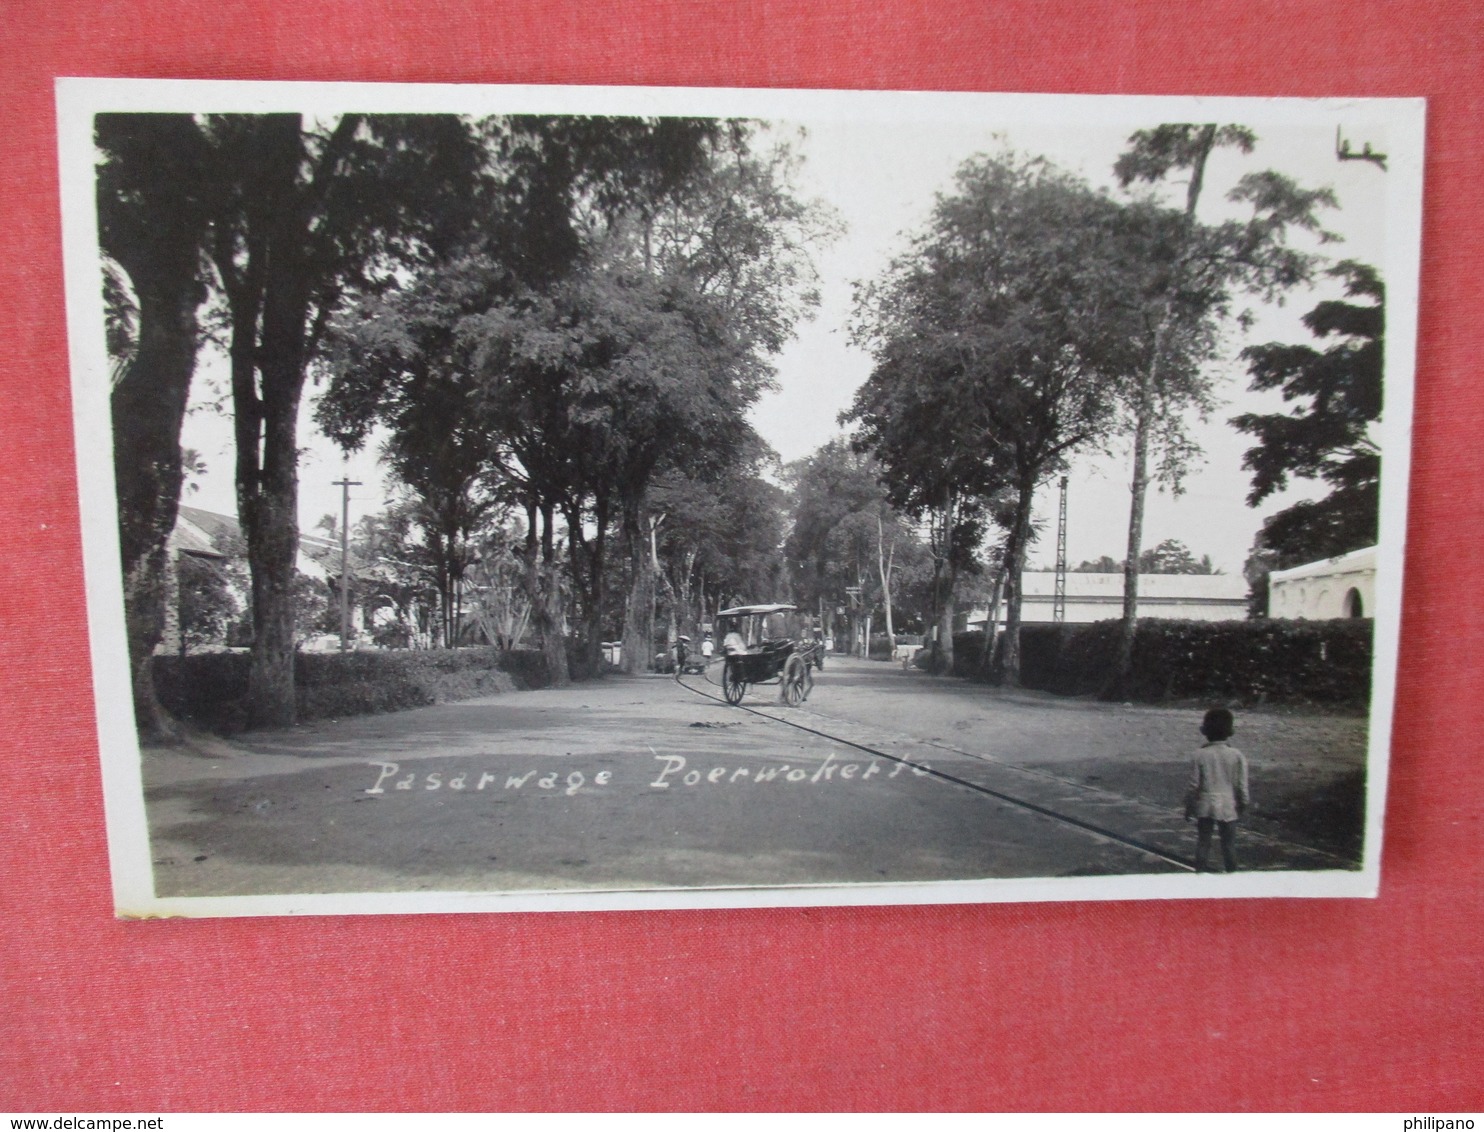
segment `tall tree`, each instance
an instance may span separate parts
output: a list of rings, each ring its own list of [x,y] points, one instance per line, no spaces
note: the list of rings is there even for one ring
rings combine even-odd
[[[1237,125],[1176,123],[1134,132],[1114,171],[1121,184],[1156,184],[1183,174],[1187,179],[1182,213],[1155,251],[1163,265],[1144,294],[1148,310],[1144,360],[1128,397],[1133,417],[1133,463],[1128,545],[1124,563],[1124,599],[1119,648],[1106,695],[1119,696],[1130,669],[1138,605],[1138,576],[1151,442],[1161,421],[1167,429],[1166,475],[1178,476],[1190,451],[1179,420],[1192,407],[1202,411],[1210,408],[1209,379],[1201,369],[1214,353],[1221,320],[1228,314],[1234,291],[1243,290],[1270,298],[1308,279],[1317,260],[1286,245],[1290,228],[1314,232],[1322,242],[1333,238],[1319,227],[1317,210],[1337,204],[1330,189],[1302,190],[1291,179],[1271,171],[1246,174],[1226,196],[1251,207],[1250,220],[1202,226],[1197,219],[1209,157],[1218,146],[1251,153],[1257,140],[1251,129]]]
[[[239,519],[246,536],[251,570],[254,637],[249,682],[249,718],[257,725],[284,725],[294,721],[294,565],[297,548],[297,419],[304,382],[330,319],[348,295],[389,286],[400,261],[415,259],[462,230],[477,158],[467,124],[454,116],[347,116],[307,123],[300,114],[214,115],[207,127],[217,155],[218,197],[211,254],[228,305]]]
[[[1345,260],[1329,272],[1344,283],[1345,299],[1323,300],[1302,318],[1314,337],[1330,344],[1322,351],[1306,344],[1269,343],[1244,349],[1254,391],[1279,391],[1292,408],[1288,413],[1242,414],[1231,423],[1259,441],[1244,457],[1244,466],[1254,474],[1247,502],[1255,506],[1288,485],[1290,477],[1316,478],[1330,485],[1330,494],[1318,501],[1302,501],[1267,518],[1259,532],[1256,549],[1276,552],[1268,568],[1284,568],[1375,544],[1379,511],[1380,452],[1370,430],[1382,413],[1382,369],[1384,349],[1384,285],[1373,267]]]
[[[760,440],[753,438],[739,458],[706,466],[700,475],[671,470],[652,484],[650,502],[653,512],[665,518],[660,528],[660,553],[682,607],[700,621],[710,620],[717,611],[730,605],[781,601],[792,597],[782,551],[787,509],[786,493],[762,475],[763,465],[772,459]]]
[[[524,558],[531,620],[555,681],[569,679],[564,613],[574,589],[586,611],[589,664],[597,657],[609,534],[617,504],[617,488],[598,466],[606,443],[599,379],[625,335],[624,297],[593,283],[616,219],[636,213],[642,217],[686,183],[704,163],[708,144],[734,133],[733,125],[709,120],[511,117],[490,119],[480,125],[490,159],[490,188],[482,204],[483,217],[466,253],[483,265],[486,293],[478,309],[458,325],[481,389],[480,422],[488,430],[501,491],[526,512]]]
[[[128,276],[129,289],[110,273],[104,280],[110,325],[109,343],[118,365],[111,401],[127,638],[137,723],[143,734],[159,738],[170,728],[154,694],[150,660],[163,635],[169,571],[167,543],[176,521],[183,476],[180,435],[200,338],[198,311],[207,294],[202,275],[202,248],[208,225],[205,139],[193,116],[174,114],[98,114],[94,124],[99,156],[97,194],[100,247]]]
[[[775,456],[749,428],[742,447],[733,458],[665,469],[651,483],[648,497],[659,575],[672,633],[694,634],[725,605],[783,600],[789,596],[779,553],[786,510],[780,489],[763,478],[762,469],[775,463]]]
[[[895,569],[916,562],[918,547],[909,525],[889,502],[875,459],[854,449],[844,440],[833,440],[785,470],[792,491],[791,528],[784,550],[792,575],[795,598],[805,610],[820,608],[831,611],[845,603],[857,643],[878,604],[887,616],[890,635]]]
[[[359,449],[379,423],[388,433],[381,452],[390,470],[416,501],[412,514],[422,536],[433,582],[439,594],[440,643],[449,648],[457,643],[461,627],[461,597],[465,573],[477,554],[476,535],[500,501],[490,484],[493,449],[479,413],[483,394],[470,357],[470,346],[458,333],[461,319],[480,308],[486,297],[481,270],[467,259],[459,259],[426,273],[407,288],[367,299],[332,325],[325,354],[330,381],[314,412],[320,430],[347,450]]]
[[[768,356],[782,349],[796,320],[815,304],[809,246],[826,228],[817,208],[799,201],[790,187],[791,165],[783,150],[752,153],[749,124],[729,123],[696,132],[683,176],[650,176],[651,171],[678,167],[644,122],[605,119],[614,137],[623,137],[635,179],[613,193],[574,194],[568,206],[579,234],[567,274],[522,290],[478,318],[495,430],[511,444],[508,474],[531,490],[533,518],[540,511],[544,561],[550,557],[549,516],[564,516],[591,616],[600,617],[608,525],[619,533],[628,567],[623,635],[625,668],[644,666],[653,650],[653,524],[648,503],[649,485],[662,470],[735,457],[747,432],[742,413],[772,379]],[[585,637],[596,652],[600,635],[591,624]]]
[[[794,585],[794,597],[806,610],[824,606],[832,609],[846,601],[847,590],[854,590],[858,608],[866,581],[864,575],[874,559],[874,548],[867,543],[865,527],[884,500],[869,454],[855,452],[843,440],[833,440],[785,469],[786,481],[791,492],[790,527],[784,550]]]
[[[749,430],[743,423],[744,412],[773,381],[771,358],[784,348],[799,320],[810,315],[818,303],[812,250],[833,237],[833,219],[823,206],[800,199],[794,187],[798,161],[785,144],[759,149],[756,136],[735,128],[709,150],[707,163],[685,187],[632,214],[612,234],[630,236],[627,263],[616,261],[632,295],[647,291],[646,317],[625,356],[642,364],[647,379],[638,389],[622,368],[610,371],[619,381],[609,385],[616,427],[609,427],[605,471],[617,491],[631,568],[624,641],[626,665],[653,652],[651,559],[644,552],[649,482],[660,467],[743,458]],[[631,282],[642,267],[642,288]]]
[[[889,363],[874,370],[867,402],[860,396],[843,421],[857,421],[855,445],[874,454],[881,465],[890,503],[924,530],[932,565],[927,622],[933,635],[933,672],[951,671],[954,601],[958,576],[971,571],[987,525],[985,501],[993,493],[999,472],[992,460],[987,463],[973,436],[959,436],[956,430],[968,424],[926,380],[912,380],[910,367],[896,368]]]
[[[976,493],[980,505],[1002,487],[1013,492],[1006,552],[1007,627],[999,662],[1004,680],[1018,681],[1021,575],[1032,532],[1031,503],[1037,486],[1060,469],[1071,452],[1103,435],[1109,426],[1116,393],[1137,361],[1130,347],[1146,265],[1128,252],[1133,212],[1044,161],[1006,155],[970,160],[958,171],[955,194],[940,197],[928,229],[879,284],[862,292],[857,309],[857,340],[871,348],[877,364],[847,417],[863,422],[863,438],[910,494],[932,484],[936,507]],[[946,531],[974,518],[973,511],[945,512]]]

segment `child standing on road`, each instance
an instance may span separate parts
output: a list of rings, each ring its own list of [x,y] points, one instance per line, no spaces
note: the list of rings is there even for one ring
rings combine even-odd
[[[1224,707],[1206,712],[1200,729],[1207,741],[1192,757],[1189,784],[1185,800],[1185,819],[1197,821],[1196,871],[1207,872],[1213,833],[1219,831],[1224,866],[1227,873],[1236,871],[1235,835],[1237,823],[1249,804],[1248,767],[1245,756],[1229,743],[1234,731],[1234,715]]]

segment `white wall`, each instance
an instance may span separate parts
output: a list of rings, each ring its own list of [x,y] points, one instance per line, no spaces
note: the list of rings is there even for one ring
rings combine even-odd
[[[1375,600],[1375,548],[1370,548],[1331,559],[1271,573],[1268,612],[1270,617],[1297,619],[1329,619],[1356,616],[1373,616]]]

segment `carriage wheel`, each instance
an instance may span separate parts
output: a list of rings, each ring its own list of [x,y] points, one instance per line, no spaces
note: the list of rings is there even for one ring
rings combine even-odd
[[[808,668],[803,659],[797,656],[791,656],[786,663],[781,683],[781,695],[785,703],[796,707],[807,695],[805,682],[808,678]]]
[[[730,704],[734,706],[739,705],[745,694],[747,686],[746,682],[740,678],[735,664],[729,658],[724,664],[722,679],[722,686],[725,699]]]

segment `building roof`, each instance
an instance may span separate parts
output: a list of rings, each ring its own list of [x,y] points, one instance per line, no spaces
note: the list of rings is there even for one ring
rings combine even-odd
[[[221,552],[208,530],[185,515],[179,514],[168,544],[176,551],[198,557],[215,558],[224,558],[230,556]]]
[[[1139,611],[1141,616],[1207,620],[1239,619],[1246,616],[1248,597],[1247,583],[1241,575],[1139,574]],[[1069,572],[1066,576],[1065,603],[1061,613],[1068,622],[1083,624],[1121,616],[1125,581],[1122,573],[1089,573]],[[1057,619],[1055,571],[1026,571],[1022,576],[1022,620],[1026,623],[1039,623]],[[989,611],[983,606],[969,609],[963,616],[967,626],[986,622]],[[1007,615],[1002,605],[999,616]]]
[[[1247,601],[1248,583],[1242,575],[1139,573],[1139,600],[1210,601]],[[1070,572],[1066,573],[1066,594],[1068,598],[1099,599],[1116,598],[1122,600],[1124,581],[1122,573]],[[1024,598],[1052,598],[1055,593],[1056,575],[1054,571],[1026,571],[1022,576],[1022,593]]]
[[[182,505],[179,509],[176,527],[172,537],[177,548],[187,553],[225,557],[240,557],[246,554],[246,541],[237,517]],[[300,531],[296,568],[302,573],[319,578],[339,576],[341,545],[339,540]],[[364,571],[368,565],[351,552],[348,565],[352,571]]]
[[[177,528],[184,528],[205,539],[209,549],[230,554],[243,545],[243,536],[236,518],[198,508],[181,505],[178,509]]]
[[[1274,570],[1269,577],[1271,582],[1284,582],[1312,578],[1371,573],[1375,573],[1377,547],[1371,546],[1330,558],[1303,564],[1283,570]]]

